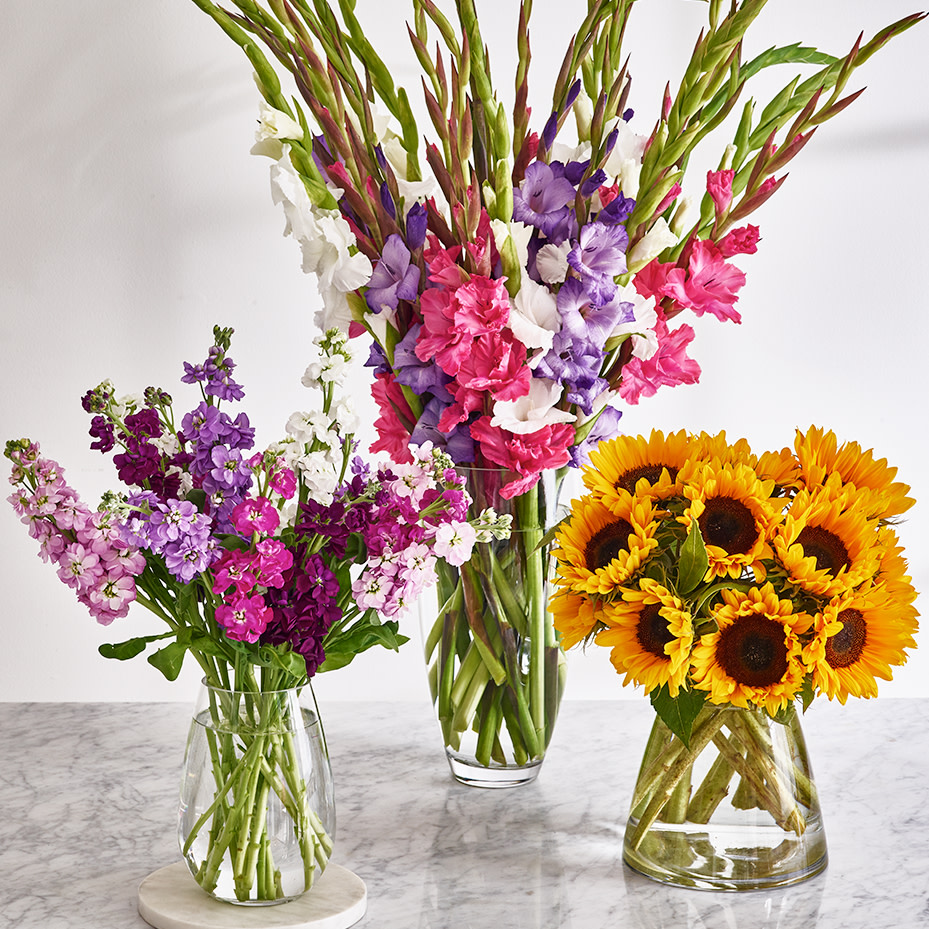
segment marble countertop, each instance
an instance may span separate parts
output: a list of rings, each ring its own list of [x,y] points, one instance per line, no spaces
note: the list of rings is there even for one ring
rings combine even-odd
[[[803,724],[821,796],[830,855],[827,872],[803,884],[775,891],[734,894],[679,890],[653,883],[622,866],[621,843],[630,795],[652,712],[645,701],[565,702],[540,778],[529,787],[492,791],[464,787],[451,780],[429,703],[338,703],[322,706],[336,786],[338,825],[334,861],[356,872],[368,886],[368,912],[358,926],[374,929],[858,929],[915,929],[929,925],[929,700],[852,701],[845,708],[822,701],[808,712]],[[6,704],[0,707],[0,927],[12,929],[147,929],[135,910],[137,885],[148,873],[179,858],[174,836],[176,794],[190,708],[182,704]]]

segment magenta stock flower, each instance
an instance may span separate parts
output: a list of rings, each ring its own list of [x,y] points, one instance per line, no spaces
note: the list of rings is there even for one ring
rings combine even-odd
[[[222,627],[229,638],[250,643],[256,642],[265,629],[273,614],[261,595],[246,596],[236,595],[228,602],[224,602],[216,608],[215,617],[218,624]]]
[[[249,536],[256,532],[267,535],[273,533],[280,524],[280,514],[266,497],[258,497],[245,500],[236,505],[232,511],[231,519],[236,531],[245,536]]]

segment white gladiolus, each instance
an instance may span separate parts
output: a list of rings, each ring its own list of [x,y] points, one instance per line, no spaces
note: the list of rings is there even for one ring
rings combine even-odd
[[[255,135],[256,142],[251,150],[252,154],[267,156],[277,161],[283,157],[284,147],[281,140],[292,139],[303,139],[303,128],[298,123],[285,113],[269,105],[265,100],[260,100],[259,105],[259,125]]]
[[[550,284],[561,283],[565,281],[568,269],[567,256],[571,248],[570,240],[558,245],[549,243],[542,246],[537,254],[536,265],[541,279]]]
[[[671,230],[665,220],[659,217],[647,233],[631,250],[627,256],[627,266],[630,271],[637,271],[644,267],[661,254],[664,250],[677,244],[678,238]]]
[[[528,348],[538,348],[548,352],[552,347],[554,334],[561,328],[555,295],[546,288],[524,275],[520,289],[511,302],[511,309],[507,325],[519,341]]]
[[[644,155],[647,138],[632,131],[624,120],[620,119],[607,131],[617,130],[617,139],[604,166],[607,175],[616,179],[624,196],[635,197],[638,191],[642,160]]]
[[[574,423],[576,416],[554,407],[561,398],[561,387],[557,382],[542,378],[531,378],[529,394],[512,401],[496,401],[493,410],[492,426],[504,429],[516,434],[530,434],[546,426],[561,423]]]
[[[623,302],[633,303],[634,309],[634,320],[616,326],[611,334],[611,338],[624,335],[631,335],[633,348],[632,354],[642,360],[646,360],[654,355],[658,347],[657,334],[653,331],[657,321],[656,301],[654,297],[644,297],[637,292],[633,284],[629,283],[619,290],[617,299]]]

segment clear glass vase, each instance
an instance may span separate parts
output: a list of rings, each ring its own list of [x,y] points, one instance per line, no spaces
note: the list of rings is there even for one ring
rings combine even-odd
[[[536,777],[553,732],[565,683],[565,658],[548,609],[549,545],[542,543],[547,529],[555,522],[556,484],[551,475],[523,494],[508,500],[499,491],[515,475],[500,469],[461,469],[473,502],[473,515],[491,506],[498,514],[511,514],[513,530],[509,539],[476,544],[471,560],[458,568],[441,564],[437,587],[439,611],[423,610],[423,634],[430,687],[452,774],[460,783],[483,787],[510,787],[531,782]]]
[[[179,843],[188,868],[202,889],[219,900],[241,904],[264,905],[287,902],[309,890],[328,864],[336,825],[330,764],[311,687],[267,692],[223,690],[204,683],[190,728],[181,787],[178,828]]]
[[[818,797],[798,714],[790,708],[783,723],[774,720],[761,710],[708,706],[696,721],[687,747],[659,719],[655,720],[638,777],[624,839],[624,861],[634,869],[658,881],[673,885],[714,890],[754,890],[790,885],[819,874],[827,865],[826,841]]]

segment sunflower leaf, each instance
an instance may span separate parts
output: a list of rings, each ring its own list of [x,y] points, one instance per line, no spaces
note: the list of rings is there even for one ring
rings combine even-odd
[[[666,725],[681,741],[688,748],[694,722],[702,710],[706,697],[705,692],[693,690],[680,690],[676,698],[670,696],[667,685],[663,685],[660,689],[652,690],[650,698],[656,713]]]
[[[709,566],[709,561],[706,549],[698,524],[695,519],[691,524],[687,537],[681,545],[678,569],[677,590],[680,596],[685,596],[693,591],[703,579]]]

